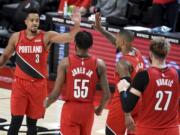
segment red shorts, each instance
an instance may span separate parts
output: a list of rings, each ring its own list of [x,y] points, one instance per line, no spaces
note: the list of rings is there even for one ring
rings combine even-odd
[[[66,102],[63,106],[61,114],[61,120],[60,129],[63,135],[91,135],[91,131],[94,119],[94,107],[92,103],[88,103],[70,102]]]
[[[43,117],[45,112],[45,108],[43,106],[43,102],[45,98],[47,95],[47,80],[45,79],[41,79],[31,80],[33,81],[25,80],[17,77],[16,76],[12,85],[11,104],[11,113],[14,115],[25,115],[25,114],[29,117],[33,119],[38,119]]]
[[[180,135],[178,126],[177,128],[172,128],[160,129],[156,129],[142,128],[143,127],[139,128],[141,127],[137,127],[136,131],[136,135]]]
[[[120,97],[113,97],[111,101],[110,106],[109,112],[107,118],[106,125],[109,130],[115,135],[124,135],[126,131],[125,121],[124,114],[124,113],[122,109],[120,101]],[[136,111],[133,111],[132,115],[135,121],[137,120],[137,109],[138,109],[136,105],[135,110]],[[127,133],[130,134],[134,134],[132,133]]]

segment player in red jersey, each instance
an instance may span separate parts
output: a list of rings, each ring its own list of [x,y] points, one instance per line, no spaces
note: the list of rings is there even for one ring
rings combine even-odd
[[[100,14],[98,13],[96,13],[96,19],[95,28],[101,33],[109,40],[110,40],[113,45],[118,49],[121,51],[122,57],[118,59],[116,66],[115,77],[115,84],[118,83],[121,78],[120,73],[121,64],[126,64],[127,62],[128,69],[129,70],[125,71],[129,73],[132,79],[134,77],[136,73],[144,68],[144,62],[141,53],[136,48],[132,47],[133,35],[130,31],[125,30],[121,30],[116,36],[113,35],[107,31],[103,29],[100,23]],[[110,100],[110,105],[109,112],[107,117],[106,126],[106,135],[124,135],[126,131],[126,125],[125,127],[126,122],[123,111],[121,105],[119,101],[119,94],[117,90],[117,88],[115,88],[115,94],[114,92],[111,102]],[[138,107],[133,113],[133,117],[137,118],[137,113]],[[130,134],[129,131],[128,134]]]
[[[83,31],[77,33],[75,37],[76,50],[76,54],[63,59],[58,67],[58,72],[57,77],[54,88],[52,92],[45,101],[45,106],[47,107],[57,99],[62,90],[63,84],[66,84],[65,91],[66,89],[65,103],[63,106],[61,116],[61,125],[60,129],[63,135],[91,135],[91,131],[93,123],[94,117],[94,111],[98,115],[100,115],[106,103],[110,96],[109,86],[107,80],[105,63],[100,59],[96,58],[88,53],[89,48],[91,48],[93,41],[92,35],[89,32]],[[103,91],[103,95],[100,103],[98,107],[94,110],[93,102],[96,89],[96,86],[99,81],[100,85]]]
[[[166,58],[168,54],[170,47],[169,43],[163,38],[158,38],[151,41],[150,47],[150,58],[152,62],[151,67],[146,70],[139,72],[135,77],[129,89],[129,84],[125,79],[121,80],[118,84],[118,89],[120,93],[123,110],[127,113],[131,112],[141,96],[142,104],[139,108],[139,116],[138,121],[136,124],[136,135],[179,135],[178,119],[179,97],[179,93],[180,71],[166,65]],[[129,119],[131,124],[129,126],[133,126],[133,119]]]
[[[47,57],[48,51],[52,43],[57,42],[63,43],[70,42],[74,39],[74,35],[79,31],[81,18],[80,13],[78,9],[75,10],[73,14],[72,19],[75,23],[74,28],[68,33],[60,34],[56,32],[52,31],[45,32],[38,29],[39,25],[39,17],[38,10],[32,7],[31,8],[31,3],[27,2],[26,11],[27,15],[25,21],[27,28],[19,32],[15,32],[10,38],[8,44],[3,53],[0,57],[0,66],[4,65],[14,52],[16,53],[16,66],[14,79],[12,87],[11,102],[11,111],[12,117],[10,127],[7,135],[17,135],[20,127],[22,123],[23,117],[25,114],[27,117],[27,125],[28,129],[27,134],[30,135],[36,135],[37,133],[36,122],[37,124],[37,119],[44,117],[45,108],[43,106],[43,102],[47,94],[47,84],[46,80],[47,76]]]

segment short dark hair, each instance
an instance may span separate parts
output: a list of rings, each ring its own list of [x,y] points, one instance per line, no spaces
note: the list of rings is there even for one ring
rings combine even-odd
[[[168,41],[164,38],[163,37],[159,37],[157,38],[153,38],[155,39],[151,40],[150,47],[150,51],[157,57],[163,59],[167,57],[165,56],[167,56],[170,49],[170,45]]]
[[[38,2],[36,1],[28,0],[30,1],[25,1],[24,5],[24,9],[22,10],[26,13],[26,17],[27,19],[28,15],[32,13],[39,14],[39,12],[40,6]]]
[[[75,36],[75,40],[76,46],[80,49],[84,49],[85,50],[90,48],[91,46],[92,48],[93,42],[93,38],[91,33],[86,31],[82,31],[78,32]]]
[[[131,42],[134,40],[134,33],[131,31],[123,29],[120,29],[119,35],[123,37],[126,41]]]

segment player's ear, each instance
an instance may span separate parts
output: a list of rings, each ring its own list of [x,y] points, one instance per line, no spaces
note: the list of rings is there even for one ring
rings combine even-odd
[[[25,19],[24,22],[27,27],[27,19]]]

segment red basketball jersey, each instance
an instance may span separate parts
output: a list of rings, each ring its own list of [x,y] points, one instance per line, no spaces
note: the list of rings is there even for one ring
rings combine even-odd
[[[133,67],[133,72],[131,74],[131,78],[133,79],[137,72],[138,72],[144,69],[145,66],[144,61],[140,52],[140,51],[134,49],[133,51],[128,53],[128,54],[122,56],[120,59],[121,60],[123,59],[129,61]],[[115,84],[116,84],[120,81],[120,77],[118,73],[116,71],[115,74]],[[115,96],[119,96],[119,93],[116,89],[115,94]],[[116,88],[117,90],[117,87]]]
[[[65,96],[65,100],[68,101],[87,102],[93,102],[94,97],[96,88],[96,84],[98,83],[97,66],[97,60],[96,58],[91,56],[87,58],[81,58],[75,55],[71,55],[70,57],[69,55],[69,62],[70,64],[68,68],[67,69],[66,79]]]
[[[16,47],[16,55],[17,53],[16,62],[17,63],[16,65],[15,76],[17,76],[24,79],[41,78],[46,78],[47,76],[47,57],[48,53],[45,49],[45,46],[43,41],[44,33],[43,31],[40,31],[39,34],[32,39],[29,39],[27,38],[25,30],[21,31],[20,31],[18,44],[17,42]]]
[[[139,106],[140,112],[138,121],[137,126],[147,128],[164,128],[177,127],[178,125],[178,112],[179,92],[179,84],[177,71],[173,68],[160,69],[153,67],[152,67],[147,70],[148,72],[149,78],[149,82],[145,90],[142,95],[142,105],[140,108]]]

